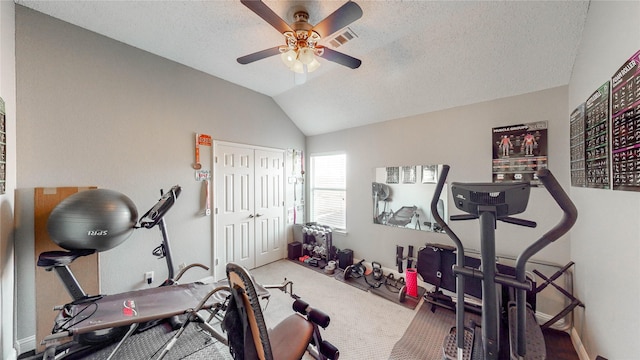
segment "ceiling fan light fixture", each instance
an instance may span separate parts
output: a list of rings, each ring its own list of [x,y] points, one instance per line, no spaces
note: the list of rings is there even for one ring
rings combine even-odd
[[[283,52],[282,51],[281,58],[283,62],[284,62],[287,67],[291,68],[296,60],[298,55],[295,50],[291,49],[290,50]]]
[[[290,68],[293,71],[297,73],[304,73],[304,67],[305,65],[299,60],[295,60]]]
[[[320,62],[316,58],[317,49],[312,49],[308,47],[296,48],[298,49],[282,47],[280,56],[284,64],[292,71],[297,73],[312,72],[316,70],[320,66]]]
[[[307,65],[307,70],[308,72],[312,72],[319,68],[321,64],[318,60],[314,58],[311,62],[311,63]]]
[[[303,64],[308,65],[312,63],[315,60],[314,51],[307,47],[304,47],[299,49],[298,56],[298,60],[300,60]]]

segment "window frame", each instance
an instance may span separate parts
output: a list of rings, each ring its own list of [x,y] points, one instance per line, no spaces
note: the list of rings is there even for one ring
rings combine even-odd
[[[309,218],[311,222],[317,222],[324,225],[329,225],[334,231],[346,233],[347,229],[347,156],[346,152],[340,151],[334,152],[316,153],[309,155],[309,196],[310,203],[309,212]],[[316,203],[315,190],[342,192],[343,196],[342,207],[344,227],[336,226],[333,224],[328,224],[318,221],[314,210]],[[322,157],[329,157],[331,156],[342,156],[344,163],[344,181],[343,186],[334,187],[330,186],[324,186],[320,187],[315,185],[316,179],[316,159]]]

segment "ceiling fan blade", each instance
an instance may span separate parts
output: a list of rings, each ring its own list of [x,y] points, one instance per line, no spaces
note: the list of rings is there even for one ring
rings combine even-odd
[[[345,27],[363,16],[363,12],[359,5],[354,2],[349,1],[335,11],[324,19],[314,26],[313,30],[317,32],[322,37],[328,36]]]
[[[271,25],[281,33],[292,31],[291,27],[280,17],[264,3],[259,0],[241,0],[242,5],[243,4],[259,16],[264,20]]]
[[[338,52],[326,47],[325,46],[321,57],[325,59],[348,67],[352,69],[356,69],[360,66],[362,62],[358,59],[345,54],[340,52]]]
[[[275,47],[271,48],[260,51],[250,54],[237,58],[237,62],[244,65],[269,57],[280,54],[280,49],[279,51],[280,45]]]

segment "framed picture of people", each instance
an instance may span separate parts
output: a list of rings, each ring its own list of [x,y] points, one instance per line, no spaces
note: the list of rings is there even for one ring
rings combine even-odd
[[[539,122],[511,125],[493,128],[492,131],[492,149],[493,153],[492,170],[492,182],[506,182],[527,181],[536,186],[541,184],[536,175],[536,171],[548,167],[548,152],[547,121],[539,121]]]

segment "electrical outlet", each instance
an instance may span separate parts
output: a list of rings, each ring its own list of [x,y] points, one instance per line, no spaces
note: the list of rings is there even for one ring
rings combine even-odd
[[[145,272],[144,276],[145,282],[146,280],[147,284],[151,284],[153,281],[154,276],[154,272],[152,271],[147,271],[149,272]]]

